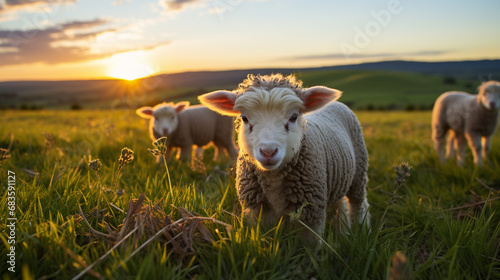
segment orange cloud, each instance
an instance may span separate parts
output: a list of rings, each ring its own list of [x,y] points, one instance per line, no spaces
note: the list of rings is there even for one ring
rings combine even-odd
[[[14,13],[21,10],[33,10],[42,6],[53,5],[58,5],[73,4],[77,2],[77,0],[4,0],[4,5],[0,5],[0,14],[9,13]]]
[[[70,63],[86,61],[105,58],[117,53],[135,50],[151,49],[169,43],[164,42],[153,45],[135,47],[133,48],[124,48],[118,43],[114,50],[102,51],[93,49],[93,44],[98,36],[107,33],[117,32],[120,28],[110,28],[105,26],[110,22],[103,19],[96,19],[87,21],[75,21],[44,29],[20,30],[0,30],[0,65],[9,65],[39,63],[51,64]]]
[[[164,7],[166,13],[167,12],[176,11],[180,11],[193,4],[203,1],[204,0],[159,0],[160,7]]]

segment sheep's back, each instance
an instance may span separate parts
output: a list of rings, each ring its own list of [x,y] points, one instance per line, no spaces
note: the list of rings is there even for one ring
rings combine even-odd
[[[179,114],[179,123],[178,132],[185,137],[188,137],[192,139],[194,145],[203,146],[208,144],[214,140],[217,130],[217,126],[221,116],[213,111],[204,106],[197,105],[195,106],[191,106],[187,109],[183,111]]]
[[[477,96],[469,94],[465,92],[452,91],[443,93],[436,101],[433,109],[432,120],[433,127],[450,128],[455,131],[460,132],[464,130],[466,119],[470,117],[468,115],[476,109],[477,105]]]
[[[326,107],[318,111],[305,115],[307,122],[307,138],[311,147],[317,152],[318,162],[324,164],[324,167],[320,166],[317,168],[324,168],[327,174],[327,192],[330,201],[335,201],[341,198],[345,194],[352,183],[356,170],[356,164],[362,164],[367,165],[367,161],[357,163],[357,159],[364,158],[367,160],[367,155],[362,134],[360,125],[354,113],[346,106],[339,102],[333,102]]]

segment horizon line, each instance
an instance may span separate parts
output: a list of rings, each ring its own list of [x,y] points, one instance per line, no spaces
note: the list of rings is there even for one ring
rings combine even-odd
[[[356,66],[383,63],[405,62],[406,63],[425,63],[429,64],[442,63],[477,62],[486,61],[500,61],[499,57],[494,59],[482,59],[472,60],[468,59],[464,60],[446,60],[438,61],[404,60],[400,59],[390,60],[385,60],[365,62],[346,64],[327,65],[323,66],[309,67],[301,67],[297,68],[291,67],[276,67],[278,68],[271,67],[239,68],[215,70],[188,70],[177,72],[166,72],[158,73],[148,76],[132,80],[121,79],[107,76],[83,79],[64,79],[22,80],[0,80],[0,83],[19,82],[56,82],[89,81],[114,81],[133,82],[164,75],[173,75],[191,73],[205,73],[228,72],[241,71],[264,70],[309,70],[340,67],[349,66]]]

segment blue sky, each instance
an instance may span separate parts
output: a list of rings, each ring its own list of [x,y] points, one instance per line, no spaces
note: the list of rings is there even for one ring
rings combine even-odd
[[[399,59],[425,61],[500,59],[500,1],[474,1],[383,0],[361,1],[249,0],[153,0],[149,1],[127,0],[0,0],[0,80],[104,78],[113,74],[112,68],[127,69],[145,67],[144,73],[169,73],[182,71],[236,69],[263,67],[311,67]]]

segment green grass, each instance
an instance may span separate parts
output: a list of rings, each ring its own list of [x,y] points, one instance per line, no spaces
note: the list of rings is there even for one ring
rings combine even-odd
[[[324,245],[317,254],[302,245],[296,233],[279,224],[271,227],[254,227],[239,217],[228,214],[237,203],[231,166],[226,159],[211,163],[212,149],[205,151],[205,171],[193,171],[185,165],[174,161],[168,163],[174,192],[169,191],[164,166],[156,166],[154,158],[146,149],[152,147],[145,124],[131,111],[47,111],[33,112],[5,111],[0,117],[0,147],[5,148],[9,145],[11,132],[15,137],[10,157],[0,168],[0,179],[4,188],[0,204],[7,205],[6,183],[8,170],[16,172],[17,234],[17,263],[15,275],[7,271],[7,263],[2,261],[0,266],[4,279],[25,277],[66,279],[74,277],[83,270],[61,247],[61,243],[90,265],[112,247],[99,238],[86,239],[83,235],[89,229],[82,223],[75,223],[74,215],[79,212],[78,205],[86,212],[96,209],[105,209],[110,213],[109,221],[114,227],[121,224],[126,215],[108,204],[112,203],[122,209],[127,209],[129,201],[143,193],[147,196],[147,204],[161,202],[163,211],[176,219],[180,217],[178,210],[171,205],[182,206],[190,211],[213,217],[234,227],[230,235],[220,225],[206,224],[216,239],[212,244],[197,243],[195,258],[181,260],[163,243],[155,241],[125,263],[123,262],[135,248],[129,243],[119,248],[93,268],[108,279],[198,278],[203,279],[308,279],[387,279],[392,256],[397,251],[404,253],[415,279],[500,279],[500,200],[472,206],[468,204],[498,197],[500,186],[500,132],[495,136],[489,161],[484,168],[475,168],[469,151],[466,167],[459,168],[452,162],[442,165],[437,162],[430,137],[430,112],[356,112],[362,122],[370,157],[368,195],[372,220],[371,230],[354,224],[348,234],[338,232],[328,224],[324,238],[329,246]],[[396,193],[394,166],[407,161],[413,166],[411,177]],[[117,184],[117,160],[123,146],[135,150],[135,160],[124,168]],[[103,165],[99,171],[101,183],[108,192],[96,186],[96,175],[87,166],[89,155],[102,161]],[[7,252],[6,234],[7,214],[4,209],[0,218],[3,261]],[[89,221],[95,229],[104,232],[103,218],[88,216]],[[52,133],[55,137],[54,145],[45,145],[44,133]],[[30,177],[23,169],[39,172],[36,177]],[[125,189],[125,195],[117,197],[116,189]]]

